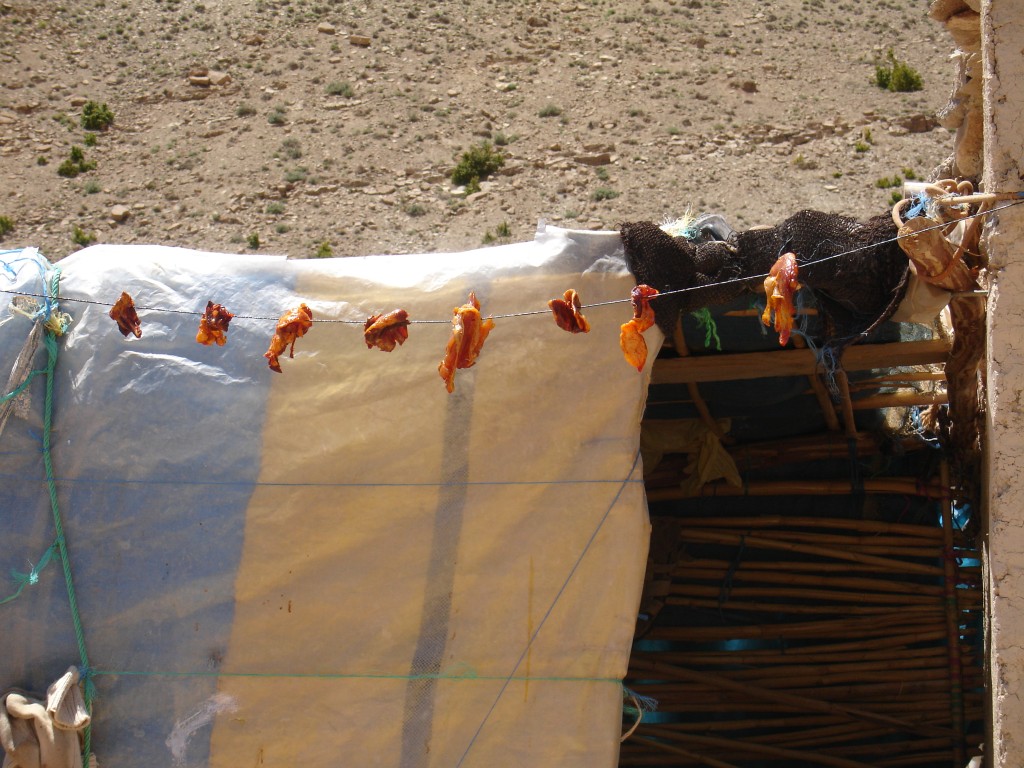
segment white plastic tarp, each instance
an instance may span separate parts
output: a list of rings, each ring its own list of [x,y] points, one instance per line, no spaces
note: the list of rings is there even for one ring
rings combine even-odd
[[[645,568],[649,527],[638,455],[639,426],[649,377],[623,361],[618,327],[632,316],[628,302],[585,309],[594,330],[573,336],[556,327],[545,304],[572,287],[590,304],[628,298],[632,284],[617,235],[540,227],[535,241],[462,253],[307,260],[216,254],[156,246],[93,246],[61,261],[60,305],[74,320],[58,347],[51,432],[55,481],[93,681],[96,685],[92,745],[102,767],[179,766],[614,766],[617,760],[625,672]],[[28,570],[55,538],[41,451],[45,375],[31,381],[29,418],[11,418],[0,438],[0,573]],[[79,659],[64,577],[56,557],[35,583],[0,608],[4,628],[0,683],[40,691]],[[474,368],[459,371],[450,396],[436,370],[451,331],[452,308],[477,293],[484,316],[542,312],[498,319]],[[263,357],[275,325],[274,318],[301,301],[318,321],[274,374]],[[414,319],[407,342],[390,354],[366,348],[360,331],[368,315],[401,307]],[[28,250],[1,254],[0,289],[43,294],[39,257]],[[235,313],[224,348],[196,344],[197,314],[211,299]],[[32,325],[25,316],[5,312],[0,324],[0,382],[8,372]],[[143,338],[123,338],[106,313],[123,290],[135,297]],[[660,339],[656,327],[647,332],[653,357]],[[46,351],[40,348],[33,368],[46,368]]]

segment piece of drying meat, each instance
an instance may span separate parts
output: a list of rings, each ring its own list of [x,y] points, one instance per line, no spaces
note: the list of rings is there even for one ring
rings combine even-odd
[[[801,287],[798,281],[798,267],[795,253],[788,252],[779,257],[772,267],[768,277],[763,281],[767,300],[761,319],[765,326],[771,326],[771,312],[775,315],[774,330],[778,332],[780,345],[784,346],[788,343],[794,323],[795,310],[794,295]]]
[[[201,317],[196,339],[198,343],[208,346],[215,343],[219,346],[226,345],[226,336],[230,322],[234,315],[226,310],[222,305],[208,301],[205,312]]]
[[[132,297],[126,292],[122,292],[120,297],[109,312],[109,316],[116,322],[120,332],[126,337],[131,333],[137,338],[142,337],[141,323],[136,311]]]
[[[556,323],[559,327],[571,333],[587,333],[591,330],[589,323],[581,311],[581,302],[577,293],[573,288],[564,292],[564,298],[549,300],[548,305],[552,312]]]
[[[447,344],[445,355],[438,368],[439,374],[445,382],[447,391],[451,394],[454,390],[454,381],[456,370],[460,368],[468,368],[473,366],[489,333],[494,327],[493,318],[481,319],[480,306],[474,293],[470,292],[468,303],[453,310],[452,335]]]
[[[311,328],[313,317],[311,309],[303,303],[296,308],[288,311],[281,316],[268,350],[264,356],[268,359],[269,367],[276,372],[282,372],[278,358],[290,346],[289,357],[294,357],[294,345],[296,340],[304,335]]]
[[[627,362],[636,367],[638,371],[642,371],[646,362],[648,351],[647,345],[642,333],[654,325],[655,321],[655,314],[653,309],[650,305],[650,299],[660,293],[655,289],[647,285],[641,284],[633,288],[631,295],[634,317],[620,327],[620,346]]]
[[[386,314],[375,314],[368,318],[364,326],[364,340],[368,349],[377,348],[383,351],[389,352],[393,351],[396,345],[402,345],[408,337],[408,327],[410,323],[407,311],[400,309],[396,309]]]

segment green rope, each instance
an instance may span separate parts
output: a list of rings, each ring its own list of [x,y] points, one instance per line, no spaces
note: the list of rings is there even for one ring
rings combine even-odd
[[[698,324],[705,332],[705,338],[704,345],[706,349],[711,347],[713,340],[717,351],[722,351],[721,342],[717,330],[717,325],[709,309],[706,307],[699,310],[694,311],[690,314],[697,320]]]
[[[37,375],[45,373],[45,370],[32,370],[29,373],[21,384],[12,391],[0,397],[0,403],[3,403],[13,399],[22,393],[26,389],[33,378]]]
[[[52,330],[45,330],[44,343],[48,353],[44,413],[42,444],[43,448],[43,458],[56,535],[56,544],[59,552],[69,599],[69,605],[82,666],[80,671],[84,684],[85,706],[91,717],[94,690],[85,642],[83,629],[73,582],[69,554],[59,505],[51,453],[51,436],[53,416],[53,389],[58,351],[57,336]],[[51,279],[50,294],[55,301],[59,294],[60,268],[54,268]],[[84,731],[83,761],[87,766],[91,747],[91,724]]]
[[[30,569],[28,573],[22,573],[12,570],[12,578],[18,585],[16,592],[8,597],[0,601],[0,606],[12,601],[19,597],[26,586],[32,586],[38,583],[40,573],[49,563],[57,545],[55,541],[44,553],[38,564],[30,564]]]

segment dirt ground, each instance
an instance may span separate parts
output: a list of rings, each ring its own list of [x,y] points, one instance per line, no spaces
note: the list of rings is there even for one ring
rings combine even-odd
[[[361,0],[81,0],[0,0],[0,215],[13,224],[0,247],[36,246],[56,261],[89,242],[169,244],[216,251],[282,253],[295,257],[445,251],[531,238],[539,219],[574,228],[614,229],[623,221],[675,217],[686,210],[722,212],[737,228],[773,223],[805,207],[865,216],[886,211],[896,178],[925,177],[951,152],[952,136],[933,121],[952,85],[951,42],[922,2],[793,0],[531,0]],[[486,140],[505,156],[505,166],[470,196],[449,175],[464,151]],[[875,66],[890,49],[922,74],[924,89],[914,93],[890,93],[873,84]],[[115,117],[112,126],[89,137],[79,121],[87,101],[106,104]],[[57,174],[73,145],[81,148],[87,170],[71,179]]]

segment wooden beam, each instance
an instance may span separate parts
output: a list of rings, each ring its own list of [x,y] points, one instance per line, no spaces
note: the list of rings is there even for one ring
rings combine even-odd
[[[743,488],[721,483],[706,484],[697,493],[684,493],[680,487],[648,489],[647,494],[648,502],[655,502],[704,497],[717,497],[807,495],[850,495],[853,491],[849,480],[810,479],[806,480],[762,481],[749,482]],[[943,499],[949,492],[939,484],[921,482],[916,478],[893,478],[870,478],[862,481],[862,492],[869,494],[893,494]]]
[[[651,383],[655,385],[741,380],[783,376],[812,375],[820,368],[813,352],[808,349],[784,349],[779,351],[705,355],[671,359],[659,359],[654,364]],[[941,338],[924,341],[862,345],[847,347],[842,357],[842,365],[845,371],[864,370],[944,363],[949,352],[949,343]]]

